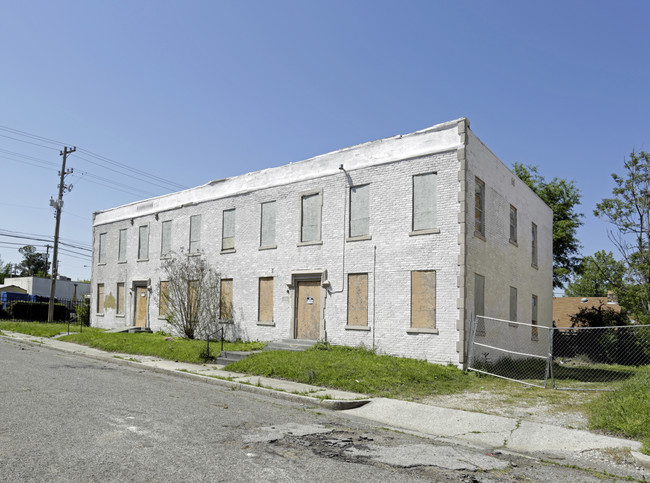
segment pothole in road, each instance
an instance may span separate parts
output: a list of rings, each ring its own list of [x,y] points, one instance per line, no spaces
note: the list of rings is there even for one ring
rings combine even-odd
[[[349,463],[356,463],[410,469],[430,467],[456,471],[468,471],[505,470],[511,464],[494,456],[464,447],[456,447],[427,443],[406,443],[388,434],[356,432],[330,429],[320,425],[303,425],[288,423],[290,424],[259,428],[255,433],[244,436],[244,442],[271,445],[273,452],[294,459],[298,450],[308,451],[320,457],[334,459]]]

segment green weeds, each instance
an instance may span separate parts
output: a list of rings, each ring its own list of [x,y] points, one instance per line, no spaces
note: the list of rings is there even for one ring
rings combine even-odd
[[[289,380],[377,396],[410,399],[415,399],[436,394],[447,394],[461,392],[472,387],[478,379],[474,374],[467,374],[455,367],[432,364],[419,360],[380,355],[366,349],[337,346],[319,346],[303,352],[279,351],[272,351],[255,354],[241,361],[228,365],[228,370],[262,376],[271,376]]]

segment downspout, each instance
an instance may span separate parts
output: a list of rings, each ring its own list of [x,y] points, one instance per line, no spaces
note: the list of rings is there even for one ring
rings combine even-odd
[[[343,206],[344,214],[343,212],[342,249],[342,285],[340,290],[334,291],[326,290],[326,299],[328,292],[330,295],[335,294],[343,293],[345,289],[345,265],[346,243],[346,236],[345,238],[346,229],[347,196],[349,176],[341,163],[338,169],[343,172],[346,177],[346,184],[344,193]],[[326,319],[325,317],[327,301],[325,298],[323,305],[323,316],[325,328],[325,340],[327,341]]]
[[[375,325],[376,319],[375,315],[376,303],[376,249],[376,245],[374,245],[373,250],[373,301],[372,314],[373,319],[372,342],[372,346],[373,352],[375,349],[375,343],[376,323]]]

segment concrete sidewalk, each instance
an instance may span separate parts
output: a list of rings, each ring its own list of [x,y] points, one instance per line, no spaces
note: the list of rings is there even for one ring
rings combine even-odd
[[[265,377],[245,375],[224,370],[223,366],[212,364],[194,364],[164,360],[155,357],[107,352],[55,339],[37,337],[19,333],[4,331],[4,339],[49,348],[98,360],[136,367],[213,384],[225,386],[305,404],[319,406],[377,422],[392,428],[408,431],[430,437],[446,439],[496,451],[507,451],[549,458],[565,458],[568,454],[579,455],[585,452],[629,448],[638,464],[650,469],[650,457],[638,453],[642,443],[635,441],[601,435],[581,430],[571,429],[517,419],[434,406],[393,399],[373,398],[364,395]]]

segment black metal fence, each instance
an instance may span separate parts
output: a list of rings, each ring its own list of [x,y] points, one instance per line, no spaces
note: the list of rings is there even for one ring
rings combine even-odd
[[[33,321],[44,322],[48,321],[49,302],[47,298],[39,300],[13,300],[0,304],[0,319],[19,321]],[[73,322],[85,325],[89,325],[89,301],[83,299],[79,300],[57,299],[54,304],[53,320],[57,322]]]

